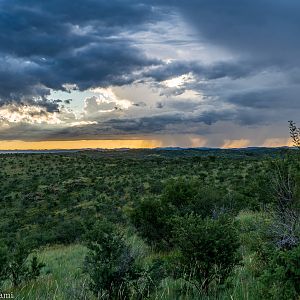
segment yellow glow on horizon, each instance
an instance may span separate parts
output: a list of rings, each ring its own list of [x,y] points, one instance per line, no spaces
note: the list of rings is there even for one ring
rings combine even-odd
[[[140,139],[138,140],[87,140],[65,141],[42,141],[32,142],[16,140],[8,141],[0,141],[0,150],[42,150],[65,149],[71,149],[94,148],[104,148],[108,149],[121,148],[153,148],[161,146],[161,142],[157,140],[144,140]]]
[[[145,148],[168,147],[175,147],[179,146],[184,147],[209,147],[207,139],[195,136],[191,136],[187,139],[182,140],[178,137],[173,139],[169,138],[155,136],[148,139],[139,138],[137,139],[124,139],[116,140],[112,139],[102,140],[82,140],[60,141],[38,141],[34,142],[17,140],[4,140],[0,141],[0,150],[42,150],[67,149],[102,148],[106,149],[125,148],[134,148],[138,149]],[[262,144],[258,145],[251,143],[251,140],[245,139],[236,139],[232,140],[226,139],[220,148],[243,148],[251,146],[274,147],[289,146],[293,146],[291,139],[279,138],[271,138],[265,140]]]
[[[240,139],[238,140],[225,140],[224,143],[221,148],[241,148],[248,147],[250,144],[250,140],[246,139]]]
[[[274,147],[289,146],[293,146],[293,143],[291,139],[289,138],[269,138],[271,139],[267,139],[262,146],[267,147]]]

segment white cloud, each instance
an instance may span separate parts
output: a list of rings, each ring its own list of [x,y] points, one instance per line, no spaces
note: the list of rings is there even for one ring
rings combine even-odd
[[[107,113],[112,112],[116,110],[126,110],[130,108],[133,104],[132,102],[126,99],[122,99],[118,98],[112,89],[113,88],[96,88],[91,90],[95,95],[91,97],[86,98],[85,100],[84,111],[85,115],[89,116],[90,115],[94,115],[100,113]]]
[[[195,79],[192,73],[187,73],[189,74],[184,74],[180,76],[174,77],[168,80],[163,81],[162,84],[166,86],[168,88],[179,88],[184,86],[185,84],[190,83],[195,81]]]
[[[5,106],[0,107],[0,115],[1,125],[6,125],[6,126],[10,123],[17,123],[40,124],[50,124],[52,125],[57,124],[61,124],[62,122],[59,117],[59,114],[56,112],[51,113],[47,112],[45,108],[37,106],[32,106],[28,105],[18,106],[13,104],[3,105]]]

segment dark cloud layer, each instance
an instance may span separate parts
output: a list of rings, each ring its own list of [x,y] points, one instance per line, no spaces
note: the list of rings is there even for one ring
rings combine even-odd
[[[298,31],[300,24],[300,3],[296,0],[254,0],[250,1],[246,0],[229,0],[225,1],[215,0],[192,0],[182,1],[174,0],[173,3],[193,26],[198,30],[200,34],[211,42],[235,51],[236,55],[257,59],[261,59],[264,64],[267,60],[272,64],[290,63],[296,60],[299,64],[299,54],[300,42],[298,38]]]
[[[300,25],[300,2],[295,0],[172,0],[168,1],[150,0],[53,0],[49,1],[31,0],[0,0],[0,106],[10,104],[22,106],[29,105],[40,105],[49,113],[58,112],[63,103],[60,99],[49,100],[51,90],[69,91],[70,86],[82,91],[97,87],[120,86],[139,82],[161,90],[154,105],[142,99],[131,103],[134,108],[144,110],[141,116],[134,111],[99,120],[98,124],[52,128],[16,125],[0,132],[1,138],[14,139],[19,135],[25,139],[30,139],[30,134],[36,139],[40,136],[46,139],[67,139],[79,137],[92,137],[104,135],[166,133],[203,133],[202,125],[210,126],[219,122],[229,122],[247,127],[283,122],[288,118],[297,118],[297,111],[300,107],[299,95],[300,69],[300,41],[298,37]],[[160,58],[145,53],[133,37],[136,33],[149,31],[152,25],[160,21],[169,22],[168,13],[180,16],[195,31],[198,42],[215,48],[230,53],[230,58],[215,58],[213,62],[207,63],[190,56],[166,62]],[[189,73],[193,74],[193,81],[184,83],[178,87],[165,87],[163,81]],[[194,100],[183,96],[186,90],[191,90],[201,98]],[[185,97],[172,101],[168,98],[178,96]],[[170,36],[169,44],[176,48]],[[65,100],[66,105],[72,100]],[[168,40],[160,41],[167,44]]]
[[[300,24],[300,2],[295,0],[255,0],[251,1],[245,0],[191,0],[183,1],[173,0],[172,3],[185,19],[196,30],[201,38],[214,45],[226,49],[232,53],[233,57],[230,62],[221,62],[203,69],[194,64],[191,70],[210,81],[220,78],[231,78],[233,83],[235,79],[244,78],[247,86],[235,86],[235,90],[223,88],[219,93],[220,103],[229,99],[229,103],[234,104],[239,112],[239,122],[246,124],[253,123],[259,124],[263,119],[265,123],[271,123],[275,121],[285,122],[287,117],[299,119],[296,109],[300,109],[299,90],[298,84],[300,77],[300,41],[298,37]],[[251,77],[257,74],[269,72],[269,84],[265,86],[266,78],[262,77],[260,81],[251,81]],[[278,73],[283,77],[281,82],[275,79]]]
[[[258,90],[251,92],[237,94],[230,96],[229,102],[237,105],[243,107],[255,108],[260,109],[270,109],[274,108],[279,109],[300,109],[300,103],[299,99],[300,91],[300,86],[290,86],[288,87],[277,87],[266,89]]]
[[[50,89],[64,90],[64,84],[75,84],[82,90],[93,87],[127,83],[134,80],[133,71],[157,63],[157,60],[148,58],[127,39],[119,36],[122,31],[135,31],[147,23],[156,20],[159,14],[154,12],[152,6],[134,1],[107,1],[103,0],[73,1],[46,1],[30,0],[26,1],[16,0],[0,1],[0,55],[1,59],[0,68],[0,103],[5,103],[13,101],[27,101],[44,98],[49,95]]]
[[[144,76],[152,78],[157,81],[162,81],[191,72],[196,75],[201,79],[212,80],[227,77],[232,79],[236,79],[245,77],[253,75],[258,73],[268,66],[261,65],[252,61],[251,62],[244,60],[239,60],[237,61],[233,61],[227,62],[221,61],[213,64],[207,65],[200,62],[192,61],[176,61],[171,63],[165,64],[160,65],[148,71],[144,72]]]

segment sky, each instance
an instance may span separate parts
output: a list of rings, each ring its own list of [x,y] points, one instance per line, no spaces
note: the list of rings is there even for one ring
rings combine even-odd
[[[288,120],[300,123],[300,41],[299,37],[300,19],[300,2],[296,0],[170,0],[166,1],[152,0],[0,0],[0,149],[117,148],[139,148],[172,146],[187,147],[220,147],[227,148],[257,146],[276,146],[289,145]]]

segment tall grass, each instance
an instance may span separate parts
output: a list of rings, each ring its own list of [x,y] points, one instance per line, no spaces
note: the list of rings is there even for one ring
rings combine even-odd
[[[87,250],[83,245],[77,244],[78,245],[60,246],[54,246],[42,249],[38,253],[39,260],[45,263],[46,267],[42,271],[42,275],[35,281],[27,283],[20,287],[15,289],[11,288],[7,291],[14,294],[15,299],[42,300],[86,300],[92,300],[97,298],[89,291],[87,275],[83,273],[82,268]],[[243,263],[235,269],[233,274],[229,282],[224,288],[212,289],[209,295],[207,295],[197,289],[197,287],[187,280],[181,279],[166,278],[151,292],[150,300],[236,300],[258,300],[260,299],[256,291],[258,287],[255,279],[250,271],[251,257],[248,252],[241,248],[243,257]],[[132,232],[125,232],[126,238],[133,251],[139,258],[139,262],[144,265],[148,265],[155,257],[169,255],[166,253],[158,253],[149,247],[139,238]],[[244,212],[237,217],[248,226],[248,222],[255,221],[258,216],[256,213]]]
[[[86,275],[82,273],[82,268],[84,257],[87,251],[87,249],[81,245],[72,245],[68,246],[57,246],[44,249],[38,253],[38,258],[47,265],[43,270],[42,274],[37,281],[30,282],[16,289],[10,290],[13,292],[15,299],[24,299],[33,300],[37,299],[42,300],[56,299],[55,300],[93,299],[93,295],[88,290]]]

